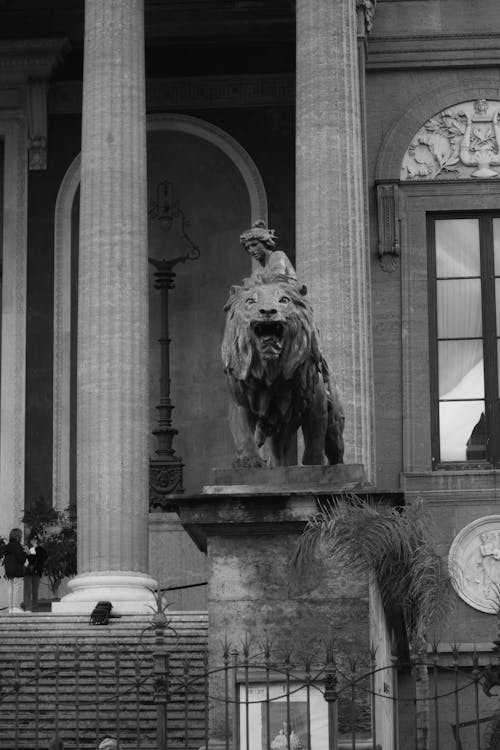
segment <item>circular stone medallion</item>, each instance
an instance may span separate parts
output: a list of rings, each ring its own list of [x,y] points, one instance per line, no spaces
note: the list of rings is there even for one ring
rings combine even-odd
[[[459,596],[468,604],[479,611],[496,614],[500,609],[500,515],[492,515],[478,519],[464,527],[455,538],[450,548],[449,555],[449,569],[452,576],[452,583]]]

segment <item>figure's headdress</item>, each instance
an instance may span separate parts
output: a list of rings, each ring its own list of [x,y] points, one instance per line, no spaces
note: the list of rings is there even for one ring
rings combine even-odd
[[[274,229],[267,228],[265,222],[262,220],[258,220],[253,225],[251,229],[247,230],[240,235],[240,243],[243,245],[252,240],[258,240],[270,248],[274,248],[278,239],[278,237]]]

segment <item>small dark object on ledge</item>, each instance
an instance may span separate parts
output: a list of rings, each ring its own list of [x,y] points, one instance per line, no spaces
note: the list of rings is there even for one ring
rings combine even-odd
[[[108,625],[109,622],[112,605],[109,601],[99,601],[92,612],[90,617],[89,624],[96,625]]]

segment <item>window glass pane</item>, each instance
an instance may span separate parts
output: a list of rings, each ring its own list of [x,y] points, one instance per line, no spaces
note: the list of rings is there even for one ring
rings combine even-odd
[[[440,427],[440,461],[472,461],[486,459],[486,423],[484,415],[484,401],[469,401],[459,402],[441,402],[439,411]]]
[[[480,267],[479,242],[479,224],[477,219],[460,219],[438,220],[435,223],[436,259],[436,272],[438,277],[478,276]]]
[[[444,341],[438,342],[439,375],[439,399],[475,399],[484,398],[484,377],[482,340],[476,341]]]
[[[500,218],[495,218],[492,220],[493,228],[493,234],[494,256],[494,261],[495,275],[500,275]]]
[[[481,288],[480,279],[455,279],[437,281],[437,308],[438,338],[461,338],[480,337],[482,333]]]

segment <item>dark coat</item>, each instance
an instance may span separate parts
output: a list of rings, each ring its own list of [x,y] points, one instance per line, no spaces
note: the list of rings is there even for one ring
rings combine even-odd
[[[35,554],[28,554],[28,567],[26,568],[25,575],[36,575],[41,577],[43,575],[44,565],[46,560],[48,556],[47,551],[42,546],[38,545],[35,550]]]
[[[25,562],[27,558],[27,554],[21,544],[16,541],[10,541],[6,546],[4,552],[4,562],[6,577],[10,579],[24,576],[25,570]]]

